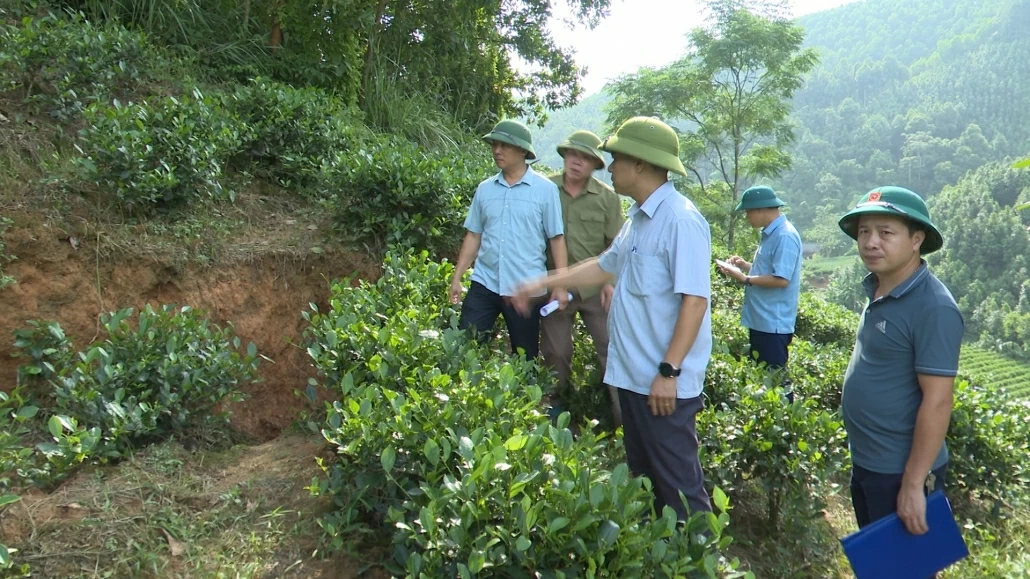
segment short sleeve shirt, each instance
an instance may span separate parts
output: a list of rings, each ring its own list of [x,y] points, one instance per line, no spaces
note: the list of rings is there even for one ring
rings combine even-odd
[[[757,331],[778,334],[793,334],[797,315],[803,256],[801,238],[795,227],[782,214],[762,230],[760,244],[752,262],[749,274],[753,276],[771,275],[788,280],[788,286],[784,288],[763,287],[755,285],[745,287],[745,296],[741,319],[744,326]]]
[[[709,301],[697,338],[680,366],[682,371],[677,380],[677,398],[684,399],[699,396],[702,391],[705,372],[712,350],[710,299],[710,277],[711,241],[709,224],[691,201],[679,193],[669,181],[649,196],[642,205],[635,204],[630,208],[629,217],[609,249],[598,258],[601,269],[618,276],[608,319],[609,345],[605,383],[646,396],[671,342],[684,295],[698,296]]]
[[[562,212],[565,242],[568,254],[568,262],[570,266],[600,254],[612,243],[619,232],[625,220],[619,198],[612,188],[593,177],[589,179],[583,191],[575,197],[569,194],[564,186],[563,173],[550,178],[558,186]],[[582,299],[598,294],[598,288],[590,287],[578,290]],[[554,269],[554,263],[548,250],[547,269]]]
[[[884,474],[902,474],[912,449],[917,414],[922,401],[922,391],[918,381],[918,374],[952,377],[957,375],[960,349],[964,328],[962,316],[950,292],[929,270],[924,262],[911,277],[888,294],[873,300],[877,282],[873,273],[862,282],[870,300],[860,318],[855,346],[845,375],[842,394],[842,411],[854,465]],[[943,444],[931,468],[936,469],[948,461],[948,449]]]
[[[513,296],[517,285],[524,280],[546,275],[545,253],[549,240],[564,233],[557,185],[529,167],[520,180],[513,185],[508,184],[501,173],[485,180],[478,186],[464,224],[467,230],[482,235],[480,247],[473,269],[472,280],[481,284],[494,293],[505,296]]]

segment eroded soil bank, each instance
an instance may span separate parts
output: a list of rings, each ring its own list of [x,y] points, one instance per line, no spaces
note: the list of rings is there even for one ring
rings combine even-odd
[[[13,332],[34,319],[58,320],[78,349],[99,336],[98,314],[123,308],[167,304],[188,305],[205,311],[215,323],[231,322],[244,344],[253,340],[259,351],[273,361],[260,364],[261,382],[246,387],[249,399],[233,408],[233,423],[239,430],[261,441],[277,436],[296,416],[303,403],[294,393],[314,373],[300,344],[305,322],[301,316],[310,301],[320,305],[328,295],[328,280],[355,274],[367,280],[378,276],[379,266],[360,254],[341,251],[305,254],[259,253],[230,265],[173,267],[157,260],[119,255],[102,256],[88,241],[71,238],[67,233],[44,226],[14,228],[4,236],[8,253],[18,258],[3,269],[18,282],[0,292],[0,388],[8,390],[15,385],[19,358],[13,358]]]

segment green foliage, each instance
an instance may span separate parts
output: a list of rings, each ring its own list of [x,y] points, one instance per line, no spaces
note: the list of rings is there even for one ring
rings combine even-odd
[[[806,292],[800,295],[795,335],[799,338],[820,344],[832,345],[850,352],[853,346],[857,331],[858,317],[853,313],[838,305],[829,303],[823,299]]]
[[[730,194],[727,205],[727,246],[733,252],[736,215],[733,211],[745,182],[776,176],[791,165],[786,149],[794,139],[793,127],[788,117],[791,110],[790,99],[817,61],[815,50],[802,48],[804,30],[792,22],[756,14],[730,0],[712,0],[715,16],[709,28],[696,28],[689,35],[688,55],[660,69],[643,69],[608,86],[615,97],[609,108],[608,125],[613,129],[630,116],[653,115],[684,127],[680,155],[704,191],[710,181],[704,175],[712,174],[729,185]]]
[[[147,213],[177,207],[205,198],[220,198],[225,194],[219,181],[224,161],[239,149],[241,142],[241,125],[227,114],[220,101],[194,90],[192,97],[168,97],[138,104],[114,102],[109,105],[92,105],[83,112],[87,127],[80,131],[80,140],[76,146],[82,156],[74,159],[80,178],[98,189],[99,194],[112,197],[118,205],[134,213]],[[230,191],[227,196],[234,199],[234,193]]]
[[[821,409],[822,400],[802,395],[792,404],[788,404],[779,385],[780,373],[768,373],[748,359],[734,360],[718,356],[712,361],[718,374],[719,390],[711,394],[713,410],[700,415],[698,428],[704,451],[703,463],[712,480],[733,491],[745,480],[756,480],[766,494],[768,523],[772,529],[779,529],[781,518],[785,513],[788,523],[805,528],[823,507],[822,498],[843,470],[846,448],[843,424],[834,410]]]
[[[1030,73],[1030,65],[1024,57],[1030,44],[1020,28],[1025,22],[1026,4],[1018,0],[987,3],[965,0],[943,3],[938,0],[918,0],[901,6],[882,0],[871,0],[800,18],[808,33],[808,42],[819,49],[822,61],[796,96],[799,144],[793,169],[779,184],[795,211],[795,222],[808,240],[808,231],[825,225],[820,209],[830,202],[845,203],[876,186],[892,184],[904,185],[929,198],[984,164],[1026,152],[1030,139],[1026,117],[1030,107],[1027,92],[1015,89],[1014,80]],[[820,189],[819,184],[834,178],[838,181],[830,194]]]
[[[829,282],[823,294],[826,300],[860,314],[868,299],[861,280],[869,273],[860,258],[850,257],[847,266],[839,269],[830,275]]]
[[[463,219],[478,183],[487,172],[486,159],[467,155],[442,155],[425,152],[413,143],[394,137],[382,137],[365,148],[337,153],[326,160],[323,169],[325,176],[319,187],[320,194],[330,199],[328,205],[334,216],[336,230],[345,236],[371,244],[377,248],[393,245],[431,249],[436,253],[455,249],[461,238]]]
[[[3,266],[17,258],[6,253],[6,246],[3,238],[13,221],[5,217],[0,217],[0,289],[15,283],[15,279],[4,273]]]
[[[540,411],[541,386],[551,379],[537,364],[486,350],[457,329],[454,309],[441,313],[425,306],[445,294],[452,267],[427,263],[427,254],[408,253],[387,259],[387,271],[375,285],[333,284],[329,312],[309,315],[309,354],[339,400],[327,404],[327,415],[321,430],[337,458],[319,460],[327,476],[312,482],[311,491],[333,498],[333,509],[319,520],[331,548],[341,548],[355,532],[394,528],[391,572],[403,576],[509,576],[536,571],[547,577],[591,576],[603,570],[642,576],[673,577],[702,567],[712,572],[731,568],[715,556],[714,548],[727,546],[728,502],[719,490],[715,495],[720,514],[695,515],[688,524],[689,532],[676,531],[673,510],[653,514],[649,483],[629,476],[626,467],[608,468],[609,441],[585,433],[574,439],[565,414],[552,426]],[[700,531],[708,531],[707,542],[696,538]]]
[[[29,423],[38,413],[38,407],[22,404],[19,392],[16,390],[10,394],[0,391],[0,496],[7,495],[13,485],[10,476],[20,470],[28,468],[32,455],[32,448],[24,445],[24,440],[30,433]]]
[[[1002,356],[998,353],[972,346],[964,346],[961,353],[960,364],[960,373],[975,384],[988,384],[1018,399],[1025,398],[1030,392],[1030,363],[1020,361]]]
[[[179,309],[167,305],[156,311],[149,305],[139,313],[135,326],[128,322],[134,311],[127,309],[102,316],[101,323],[108,337],[75,355],[55,324],[37,323],[33,329],[20,333],[16,345],[32,358],[20,374],[37,377],[29,384],[52,415],[65,414],[90,429],[100,428],[100,439],[94,453],[103,459],[122,457],[132,448],[208,423],[225,423],[228,413],[225,403],[242,400],[241,386],[256,379],[257,351],[251,343],[244,354],[237,351],[242,346],[230,327],[223,328],[211,323],[200,313],[187,307]],[[75,421],[60,424],[74,435]],[[66,443],[88,445],[88,438]]]
[[[992,501],[998,508],[998,501],[1009,503],[1013,500],[1025,496],[1030,484],[1030,473],[1026,468],[1030,461],[1030,423],[1027,419],[1027,407],[1025,402],[1013,400],[1003,395],[1003,391],[987,383],[972,384],[964,379],[956,382],[954,405],[947,440],[950,453],[948,484],[966,497],[977,496]]]
[[[945,247],[928,259],[936,273],[952,292],[966,320],[966,331],[973,336],[980,336],[987,331],[992,338],[1002,338],[1003,332],[1004,303],[1010,311],[1017,309],[1022,290],[1022,282],[1030,277],[1030,233],[1023,228],[1017,215],[1010,208],[1001,206],[993,196],[1005,189],[1019,191],[1024,184],[1030,185],[1030,177],[1023,176],[1023,181],[1016,180],[1007,187],[1002,186],[1017,172],[993,166],[985,166],[932,199],[929,205],[937,223],[947,234]]]
[[[416,252],[409,250],[388,253],[385,257],[382,274],[374,284],[361,279],[355,292],[351,287],[351,280],[336,281],[330,286],[329,310],[323,314],[315,304],[310,304],[311,311],[302,314],[308,325],[304,332],[305,347],[315,367],[330,387],[339,384],[345,375],[352,374],[358,383],[373,379],[372,369],[368,365],[375,356],[379,361],[374,366],[376,372],[382,372],[384,361],[386,368],[397,367],[404,363],[390,352],[399,344],[404,344],[405,352],[424,351],[423,355],[435,354],[438,358],[428,358],[415,367],[434,368],[439,363],[451,368],[460,366],[459,352],[439,351],[437,341],[443,331],[456,326],[460,309],[448,303],[437,309],[424,307],[428,303],[439,303],[442,296],[447,296],[453,265],[445,261],[440,263],[430,261],[428,251]],[[309,389],[308,395],[314,399],[314,391]]]
[[[143,34],[128,30],[116,24],[93,24],[79,14],[66,18],[50,15],[40,18],[26,17],[19,27],[0,28],[0,86],[3,90],[22,89],[25,102],[66,122],[92,104],[103,102],[112,97],[125,96],[138,89],[138,85],[157,61]]]
[[[323,162],[331,156],[358,148],[366,132],[352,109],[326,91],[315,88],[296,88],[264,78],[258,78],[238,88],[230,96],[229,106],[237,119],[247,127],[239,147],[240,154],[234,164],[240,168],[252,170],[258,175],[291,189],[309,187],[318,181]]]

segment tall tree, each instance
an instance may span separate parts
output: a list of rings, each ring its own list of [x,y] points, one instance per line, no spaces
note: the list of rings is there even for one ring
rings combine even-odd
[[[548,28],[559,8],[567,7],[567,24],[594,27],[608,14],[612,0],[271,0],[265,3],[248,0],[53,0],[57,5],[142,28],[168,44],[189,46],[221,72],[246,77],[265,75],[296,85],[329,88],[346,102],[367,108],[384,87],[391,90],[390,98],[403,100],[412,96],[441,107],[456,122],[477,130],[492,123],[497,116],[524,116],[541,120],[546,110],[574,105],[580,95],[583,70],[577,66],[569,49],[556,44]]]
[[[608,123],[612,128],[630,116],[641,114],[663,117],[680,129],[683,159],[703,193],[709,194],[713,180],[728,184],[729,196],[722,203],[726,209],[727,246],[732,250],[735,242],[733,209],[744,186],[756,179],[776,176],[791,165],[786,149],[794,140],[793,127],[788,118],[791,111],[790,99],[819,58],[812,49],[803,49],[804,29],[779,16],[756,13],[738,0],[712,0],[708,5],[710,16],[707,26],[694,29],[689,36],[687,55],[661,69],[645,69],[617,80],[608,87],[615,97],[609,108]]]

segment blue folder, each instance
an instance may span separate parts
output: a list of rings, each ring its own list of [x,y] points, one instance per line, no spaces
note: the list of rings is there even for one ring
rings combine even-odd
[[[908,532],[900,518],[894,514],[879,520],[853,534],[841,539],[843,549],[850,562],[857,579],[927,579],[937,572],[966,557],[969,553],[947,499],[942,491],[935,491],[927,497],[926,517],[929,531],[922,535],[914,535]]]

